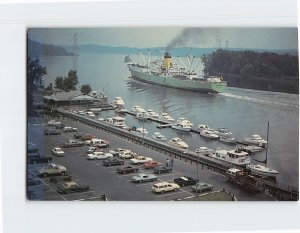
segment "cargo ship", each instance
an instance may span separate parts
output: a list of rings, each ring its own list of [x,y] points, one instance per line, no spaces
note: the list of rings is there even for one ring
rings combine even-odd
[[[169,52],[164,53],[163,60],[158,60],[150,61],[150,54],[148,51],[148,62],[146,63],[144,57],[143,59],[145,64],[133,63],[130,57],[126,56],[124,60],[128,67],[131,74],[131,78],[142,82],[164,86],[174,88],[187,90],[192,91],[210,93],[219,93],[224,91],[227,85],[227,81],[223,81],[223,78],[219,76],[208,76],[200,75],[189,69],[184,66],[182,67],[177,66],[177,64],[173,63],[171,55]]]

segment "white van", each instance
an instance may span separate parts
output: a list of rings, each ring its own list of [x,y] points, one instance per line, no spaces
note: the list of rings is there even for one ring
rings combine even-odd
[[[181,188],[180,187],[178,184],[174,183],[163,182],[161,183],[157,183],[152,186],[152,191],[156,193],[163,193],[169,191],[177,191]]]

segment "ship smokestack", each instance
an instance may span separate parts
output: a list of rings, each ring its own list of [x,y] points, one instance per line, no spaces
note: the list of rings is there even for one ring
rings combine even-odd
[[[171,58],[171,54],[168,52],[166,52],[164,56],[164,66],[167,70],[172,67],[173,67],[172,59]]]

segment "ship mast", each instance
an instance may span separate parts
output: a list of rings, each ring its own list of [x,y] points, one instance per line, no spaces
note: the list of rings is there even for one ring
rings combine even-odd
[[[147,66],[150,67],[150,50],[148,50],[148,61]]]
[[[145,66],[147,64],[141,52],[141,49],[139,52],[142,59],[144,63]]]

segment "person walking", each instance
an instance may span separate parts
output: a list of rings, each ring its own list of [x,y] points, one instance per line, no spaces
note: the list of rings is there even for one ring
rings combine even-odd
[[[173,162],[174,162],[172,157],[171,162],[171,167],[173,167]]]
[[[169,159],[167,159],[166,164],[167,167],[169,167]]]

